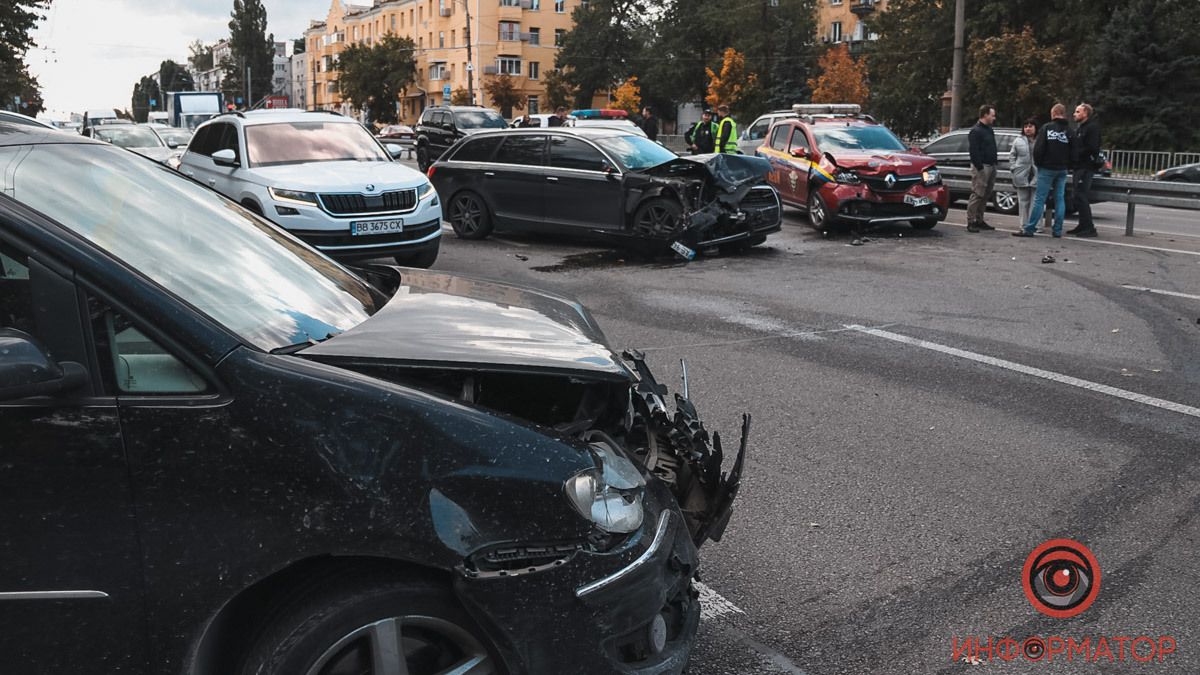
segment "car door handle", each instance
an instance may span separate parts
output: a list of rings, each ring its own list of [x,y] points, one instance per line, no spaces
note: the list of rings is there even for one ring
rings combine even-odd
[[[193,171],[184,171],[185,175],[190,178],[194,178],[195,176],[195,172]]]
[[[215,184],[216,180],[214,179],[210,179],[209,178],[208,183],[210,186],[211,187],[215,187]]]
[[[550,182],[558,182],[559,178],[551,176],[546,176],[546,180]]]
[[[495,176],[495,172],[487,171],[485,171],[484,174],[485,177],[493,177]]]

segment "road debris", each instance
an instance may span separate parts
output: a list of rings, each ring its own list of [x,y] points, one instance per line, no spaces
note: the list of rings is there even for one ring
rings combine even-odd
[[[1044,264],[1052,264],[1056,262],[1055,256],[1050,255],[1046,255],[1040,260]]]
[[[515,258],[521,261],[528,261],[529,257],[525,255],[521,254],[513,254]]]

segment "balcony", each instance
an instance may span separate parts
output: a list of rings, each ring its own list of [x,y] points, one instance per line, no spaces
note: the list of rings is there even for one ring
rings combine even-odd
[[[850,10],[856,15],[861,17],[869,15],[876,11],[876,0],[852,0]]]

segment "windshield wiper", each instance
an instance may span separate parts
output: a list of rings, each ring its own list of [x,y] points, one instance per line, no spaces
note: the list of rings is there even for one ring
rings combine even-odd
[[[270,350],[269,354],[281,354],[286,355],[293,354],[307,348],[325,341],[341,334],[341,331],[328,333],[325,337],[319,339],[309,338],[305,341],[289,345],[278,347]]]

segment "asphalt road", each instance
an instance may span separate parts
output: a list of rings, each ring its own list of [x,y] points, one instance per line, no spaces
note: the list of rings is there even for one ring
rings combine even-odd
[[[1041,662],[982,657],[983,665],[1003,672],[1200,673],[1200,387],[1200,239],[1159,234],[1127,238],[1106,231],[1096,240],[1017,239],[1002,233],[968,234],[960,207],[943,226],[921,233],[899,224],[869,234],[866,244],[852,247],[850,236],[820,237],[790,211],[784,231],[748,254],[694,261],[637,261],[587,245],[503,235],[474,243],[447,236],[435,268],[542,287],[576,297],[593,310],[614,346],[643,348],[663,382],[677,382],[680,358],[687,359],[693,397],[711,428],[734,436],[742,411],[754,414],[750,463],[725,540],[704,547],[702,579],[711,591],[691,671],[696,675],[759,673],[856,674],[955,673],[971,666],[952,659],[953,640],[970,636],[1021,641],[1032,636],[1075,640],[1143,636],[1173,638],[1178,648],[1161,662],[1139,663],[1112,641],[1113,661],[1068,662],[1062,653]],[[1036,612],[1022,591],[1021,567],[1034,547],[1056,536],[1076,539],[1092,550],[1103,575],[1094,604],[1074,619],[1055,619]]]

